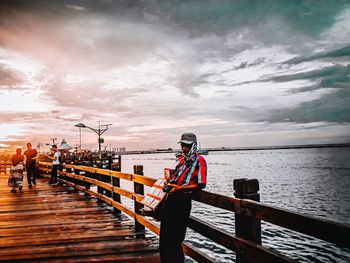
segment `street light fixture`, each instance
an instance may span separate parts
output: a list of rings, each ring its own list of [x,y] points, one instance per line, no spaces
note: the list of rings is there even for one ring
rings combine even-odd
[[[113,125],[111,124],[106,124],[100,125],[100,121],[98,129],[97,128],[93,128],[85,125],[86,124],[80,123],[79,123],[73,126],[80,128],[87,128],[95,132],[98,136],[98,142],[99,148],[98,152],[99,154],[99,158],[101,158],[101,143],[103,143],[103,139],[101,139],[101,135],[106,131],[108,130],[109,126]],[[80,131],[80,149],[81,147],[81,129]],[[104,128],[101,128],[101,126],[104,126]]]
[[[76,127],[83,128],[87,127],[82,123],[80,123],[73,125]]]
[[[55,144],[55,140],[57,140],[57,138],[49,138],[51,139],[53,143],[52,142],[53,146]]]

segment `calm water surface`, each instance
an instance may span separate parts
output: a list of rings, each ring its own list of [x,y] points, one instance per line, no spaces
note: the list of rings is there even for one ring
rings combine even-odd
[[[321,148],[317,149],[294,149],[278,150],[211,152],[206,157],[208,168],[208,182],[206,190],[216,193],[233,196],[233,180],[240,178],[258,179],[260,184],[260,194],[261,202],[305,214],[328,219],[343,223],[350,224],[350,148]],[[290,256],[302,262],[350,262],[350,251],[320,240],[305,236],[289,230],[262,222],[262,235],[263,245]],[[122,172],[132,172],[133,164],[144,165],[144,175],[155,178],[162,177],[164,167],[173,168],[175,163],[174,154],[150,154],[146,155],[130,155],[122,156]],[[234,233],[234,215],[226,211],[194,202],[192,214],[230,232]],[[188,230],[186,240],[221,262],[235,262],[235,254],[205,238],[200,235]]]

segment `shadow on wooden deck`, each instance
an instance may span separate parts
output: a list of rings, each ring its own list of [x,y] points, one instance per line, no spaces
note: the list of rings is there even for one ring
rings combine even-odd
[[[95,199],[69,187],[57,186],[50,186],[47,179],[37,179],[37,186],[30,189],[28,189],[25,179],[23,192],[11,193],[7,184],[7,175],[1,173],[0,178],[0,262],[151,262],[159,262],[159,256],[157,250],[157,245],[146,239],[135,238],[134,221],[123,215],[114,216],[109,208],[97,203]]]

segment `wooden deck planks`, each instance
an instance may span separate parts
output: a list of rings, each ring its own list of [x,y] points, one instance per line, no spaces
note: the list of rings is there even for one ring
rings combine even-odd
[[[124,215],[116,217],[112,214],[112,209],[102,204],[98,204],[94,198],[88,197],[72,188],[60,186],[51,186],[47,184],[47,179],[37,179],[37,186],[29,190],[25,182],[23,192],[11,193],[7,183],[7,176],[3,174],[0,177],[0,262],[146,262],[155,263],[160,262],[156,246],[150,241],[136,238],[134,228],[133,221]]]

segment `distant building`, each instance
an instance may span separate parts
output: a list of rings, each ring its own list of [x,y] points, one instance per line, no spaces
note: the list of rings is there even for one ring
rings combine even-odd
[[[174,150],[171,148],[165,148],[167,149],[163,148],[165,149],[156,149],[153,151],[162,152],[166,152]]]
[[[67,143],[64,138],[61,143],[58,147],[59,150],[68,150],[72,148],[74,148],[69,145]]]
[[[126,152],[126,148],[125,147],[121,147],[120,149],[119,147],[119,152]]]

